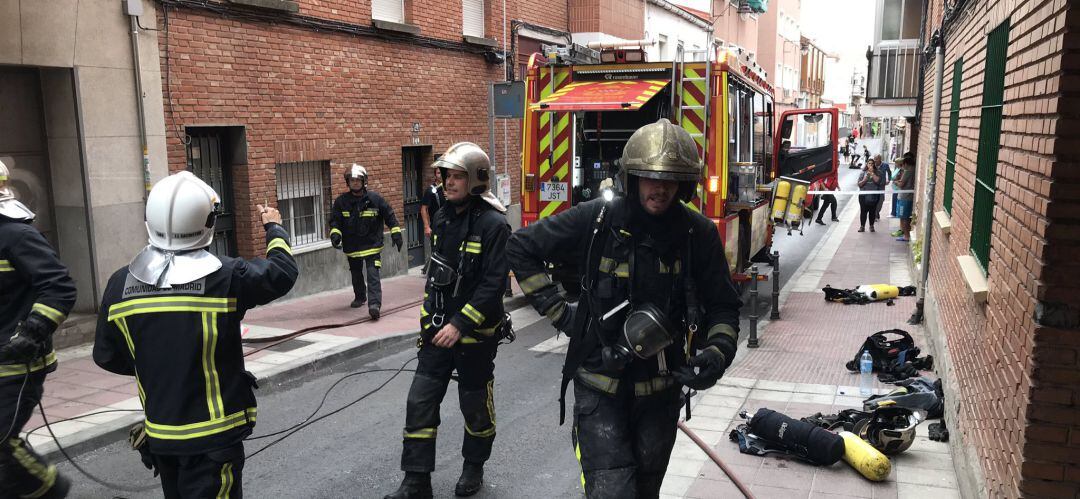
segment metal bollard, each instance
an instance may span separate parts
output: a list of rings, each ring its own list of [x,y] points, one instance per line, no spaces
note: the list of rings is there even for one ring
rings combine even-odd
[[[779,320],[780,318],[779,306],[780,284],[779,257],[779,253],[775,251],[771,253],[772,261],[771,263],[772,267],[772,309],[770,317],[770,320]]]
[[[750,295],[751,305],[749,318],[750,322],[750,337],[749,335],[747,346],[751,348],[757,348],[759,345],[757,334],[758,318],[758,269],[756,265],[751,267],[751,282]]]

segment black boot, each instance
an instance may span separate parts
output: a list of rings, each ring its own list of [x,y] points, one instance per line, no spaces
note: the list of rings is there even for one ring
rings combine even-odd
[[[477,493],[481,489],[483,481],[483,464],[465,462],[462,471],[461,475],[455,487],[455,494],[458,496],[471,496]]]
[[[372,306],[370,307],[369,308],[369,314],[372,320],[377,321],[380,317],[380,306]]]
[[[418,472],[406,472],[404,479],[398,489],[393,493],[385,496],[384,499],[431,499],[433,496],[430,479],[430,473]]]
[[[363,306],[366,302],[366,299],[356,298],[350,303],[350,307],[353,308],[359,308]]]

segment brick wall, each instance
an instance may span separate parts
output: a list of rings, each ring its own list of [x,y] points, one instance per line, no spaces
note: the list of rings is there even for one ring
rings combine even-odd
[[[644,37],[645,0],[570,0],[571,25],[571,31],[576,33],[589,32],[602,32],[608,35],[628,40],[638,40]]]
[[[456,141],[470,140],[488,148],[488,83],[504,79],[503,66],[488,64],[480,54],[285,25],[243,20],[186,8],[171,8],[168,37],[159,35],[164,90],[171,90],[171,109],[166,101],[167,142],[170,172],[185,168],[186,152],[180,138],[185,126],[240,125],[246,127],[247,165],[233,170],[234,195],[237,209],[237,241],[241,256],[252,256],[263,242],[253,203],[276,199],[275,163],[297,159],[301,150],[306,160],[330,160],[334,193],[344,192],[341,175],[347,165],[357,161],[369,168],[372,188],[381,192],[401,217],[401,146],[409,144],[411,123],[421,123],[423,142],[431,144],[436,155]],[[421,35],[461,42],[461,2],[407,1],[407,19],[421,28]],[[302,0],[299,14],[370,26],[370,2]],[[566,4],[507,0],[506,25],[517,19],[558,29],[566,29]],[[515,184],[519,181],[520,123],[516,121],[496,124],[497,166],[508,165]],[[503,43],[502,2],[487,2],[487,37]],[[166,47],[171,67],[166,68]],[[517,189],[513,189],[513,201],[517,203]]]
[[[1080,149],[1074,145],[1080,133],[1076,97],[1061,91],[1080,82],[1077,35],[1066,32],[1078,24],[1076,11],[1068,11],[1065,1],[971,0],[947,32],[937,169],[939,174],[933,211],[942,211],[953,65],[959,56],[964,58],[959,128],[953,189],[951,234],[946,236],[934,225],[929,284],[937,306],[941,330],[932,335],[949,355],[938,369],[954,381],[947,407],[955,444],[970,448],[977,462],[972,463],[987,495],[998,497],[1043,496],[1072,497],[1080,491],[1080,376],[1077,352],[1080,346],[1077,316],[1080,295],[1074,288],[1080,273],[1075,257],[1080,246],[1080,207],[1076,202]],[[976,304],[967,289],[955,258],[969,252],[987,34],[1007,18],[1010,22],[1003,116],[988,278],[989,294],[986,304]],[[932,128],[933,64],[926,80],[919,145],[921,173],[926,171]],[[939,27],[944,5],[938,0],[929,9],[927,34]],[[1036,311],[1047,307],[1064,313],[1050,316]]]

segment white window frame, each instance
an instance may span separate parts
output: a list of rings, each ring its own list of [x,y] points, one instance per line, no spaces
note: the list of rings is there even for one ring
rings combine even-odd
[[[372,0],[371,4],[372,12],[372,19],[400,23],[405,23],[405,11],[404,0]]]
[[[485,9],[485,4],[484,0],[462,0],[463,23],[462,28],[463,35],[480,38],[484,38],[486,32],[485,25],[486,21],[484,9]]]

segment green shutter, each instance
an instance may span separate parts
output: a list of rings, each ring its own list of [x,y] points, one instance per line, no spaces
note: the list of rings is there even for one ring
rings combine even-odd
[[[1005,70],[1009,27],[1007,20],[988,34],[981,112],[973,213],[970,249],[985,272],[988,268],[990,252],[997,164],[999,155]]]
[[[950,108],[950,117],[946,158],[945,165],[945,173],[943,195],[943,206],[946,212],[951,216],[952,212],[953,187],[958,131],[958,125],[960,110],[961,89],[963,57],[955,62],[954,67]]]

